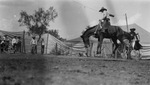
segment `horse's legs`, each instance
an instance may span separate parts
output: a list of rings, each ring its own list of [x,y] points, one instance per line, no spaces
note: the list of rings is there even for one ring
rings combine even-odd
[[[89,57],[90,55],[90,46],[89,46],[85,48],[86,50],[86,56]]]
[[[100,44],[101,46],[100,42],[98,42],[97,49],[97,54],[100,54],[101,53],[100,48]]]
[[[115,45],[115,49],[113,49],[113,54],[115,54],[115,52],[119,46],[118,42],[117,44],[117,39],[112,39],[112,40]]]
[[[97,54],[101,54],[101,49],[103,41],[103,36],[101,34],[98,39],[98,43],[97,50]]]

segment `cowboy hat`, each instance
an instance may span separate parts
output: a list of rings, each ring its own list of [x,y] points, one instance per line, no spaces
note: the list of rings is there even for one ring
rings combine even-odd
[[[106,8],[102,7],[99,11],[99,12],[103,12],[104,10],[108,10]]]
[[[133,31],[137,30],[134,28],[129,29],[132,31]]]

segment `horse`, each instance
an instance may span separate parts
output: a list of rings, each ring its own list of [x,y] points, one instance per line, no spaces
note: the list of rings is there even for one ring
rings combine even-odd
[[[129,42],[131,42],[131,38],[130,33],[127,32],[122,30],[121,27],[117,26],[113,26],[109,25],[110,24],[106,22],[108,21],[104,22],[103,25],[102,23],[103,27],[107,27],[106,33],[102,33],[101,30],[98,30],[96,29],[101,26],[98,25],[91,27],[84,32],[81,36],[82,39],[86,49],[88,49],[90,46],[89,37],[93,35],[95,35],[96,39],[97,37],[98,39],[97,54],[100,54],[101,52],[102,43],[104,38],[111,39],[113,42],[115,46],[115,50],[114,48],[113,53],[114,55],[116,50],[119,46],[119,44],[117,42],[118,39],[121,43],[122,44],[129,46],[130,44],[125,42],[126,38]],[[96,35],[93,33],[97,30]],[[87,56],[89,56],[88,54]]]

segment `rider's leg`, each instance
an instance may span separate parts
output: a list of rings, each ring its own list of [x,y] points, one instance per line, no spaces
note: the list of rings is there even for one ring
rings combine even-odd
[[[99,24],[96,28],[96,29],[94,33],[95,34],[96,34],[99,27]]]
[[[102,28],[101,23],[103,21],[99,20],[99,22],[98,26],[97,26],[95,31],[94,34],[96,34],[98,30]]]

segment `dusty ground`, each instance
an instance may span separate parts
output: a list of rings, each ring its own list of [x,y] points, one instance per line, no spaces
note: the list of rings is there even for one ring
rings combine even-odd
[[[47,55],[46,56],[38,55],[28,55],[22,54],[12,55],[0,54],[0,85],[150,85],[150,61],[148,60],[143,60],[139,61],[129,60],[124,61],[122,60],[105,60],[101,59],[83,58],[77,58],[71,57],[73,58],[65,57],[59,57]]]

